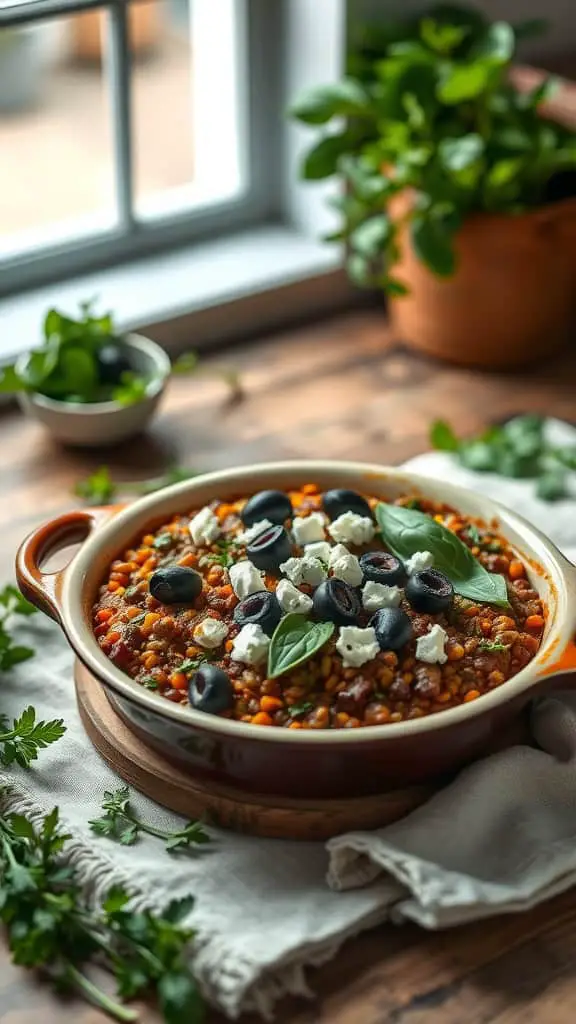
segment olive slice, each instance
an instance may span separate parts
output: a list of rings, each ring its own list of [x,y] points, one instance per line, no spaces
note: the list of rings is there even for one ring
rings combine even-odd
[[[149,587],[150,592],[155,599],[165,604],[181,604],[192,603],[201,594],[203,582],[202,576],[193,569],[184,566],[174,565],[158,569],[150,576]]]
[[[412,574],[409,579],[405,589],[405,595],[412,608],[419,612],[428,613],[435,613],[444,611],[452,605],[454,598],[454,588],[447,576],[438,570],[431,568]]]
[[[361,601],[357,590],[340,579],[332,577],[320,584],[314,592],[313,601],[314,612],[317,618],[323,621],[333,622],[337,625],[351,625],[356,623],[361,612]]]
[[[234,693],[231,681],[225,671],[217,666],[206,663],[201,665],[190,680],[188,691],[190,705],[196,710],[211,714],[218,714],[233,707]]]
[[[380,583],[384,585],[403,585],[407,575],[403,563],[394,555],[385,551],[378,550],[362,554],[359,559],[360,565],[363,571],[364,579]]]
[[[241,519],[245,527],[249,527],[260,521],[267,520],[272,523],[280,525],[284,524],[286,520],[292,517],[293,511],[291,501],[284,492],[273,490],[266,490],[254,494],[246,503],[241,512]]]
[[[272,525],[263,529],[251,542],[246,549],[247,557],[258,569],[271,574],[279,575],[279,566],[292,556],[292,544],[286,529],[280,525]]]
[[[373,617],[370,624],[374,629],[379,646],[383,650],[399,651],[412,637],[413,632],[411,620],[408,615],[400,608],[385,608],[378,611]]]
[[[233,618],[241,627],[248,624],[260,625],[264,633],[271,637],[282,616],[282,609],[275,595],[269,591],[259,591],[244,598],[234,609]]]
[[[322,503],[324,511],[332,521],[336,519],[343,514],[349,511],[365,517],[373,518],[373,513],[366,499],[356,492],[351,490],[343,489],[333,489],[324,493],[322,497]]]

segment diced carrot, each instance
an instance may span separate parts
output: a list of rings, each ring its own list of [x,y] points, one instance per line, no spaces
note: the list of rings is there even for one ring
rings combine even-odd
[[[522,562],[518,560],[511,560],[508,571],[510,579],[515,580],[522,579],[525,575],[525,568]]]
[[[176,672],[171,674],[169,678],[169,683],[174,689],[183,690],[187,687],[188,682],[188,678],[184,673],[180,672]]]
[[[477,690],[470,690],[464,697],[464,702],[470,702],[476,699],[480,696],[480,692]]]
[[[260,709],[264,712],[272,712],[281,709],[284,705],[283,701],[279,698],[274,696],[264,695],[260,701]]]
[[[251,720],[252,724],[258,725],[269,726],[273,725],[272,719],[268,713],[261,711],[254,715]]]
[[[98,622],[107,622],[113,615],[115,611],[111,608],[100,609],[97,613],[96,618]]]
[[[544,620],[542,616],[537,614],[527,616],[525,623],[525,628],[531,630],[541,630],[544,626]]]

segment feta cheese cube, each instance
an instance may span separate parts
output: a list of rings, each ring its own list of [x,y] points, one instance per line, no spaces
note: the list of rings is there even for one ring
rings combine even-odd
[[[237,535],[236,540],[241,543],[248,545],[262,532],[273,525],[268,519],[264,519],[255,523],[244,531]]]
[[[398,607],[401,601],[404,591],[396,586],[383,585],[375,581],[368,580],[362,589],[362,602],[364,609],[370,612],[379,610],[383,608]]]
[[[313,602],[309,595],[302,592],[288,579],[283,579],[278,582],[276,589],[276,596],[281,608],[285,613],[296,612],[303,614],[310,612],[313,606]]]
[[[193,542],[198,545],[210,545],[221,535],[221,527],[218,519],[212,510],[206,505],[192,518],[189,524],[189,529]]]
[[[260,625],[250,623],[243,626],[238,634],[234,639],[230,659],[250,665],[258,665],[266,660],[270,641],[269,637],[264,633]]]
[[[447,655],[445,651],[445,644],[448,636],[446,632],[439,624],[435,624],[431,628],[428,633],[418,638],[416,645],[416,658],[421,661],[431,664],[444,664],[447,660]]]
[[[342,544],[337,544],[332,548],[328,564],[334,576],[353,586],[359,586],[363,578],[363,572],[357,557],[348,551],[348,549]]]
[[[362,628],[353,626],[344,626],[340,628],[338,639],[336,643],[336,648],[342,657],[344,667],[358,667],[375,658],[380,649],[373,627]]]
[[[296,586],[306,583],[317,587],[326,577],[327,573],[321,562],[316,558],[305,555],[300,558],[294,557],[289,559],[280,565],[280,569],[289,579]]]
[[[334,520],[328,527],[328,532],[336,542],[344,544],[364,545],[370,542],[374,536],[376,528],[371,518],[360,515],[351,511],[347,511]]]
[[[206,617],[196,627],[193,632],[194,641],[201,646],[207,649],[212,649],[219,648],[228,634],[228,627],[224,622],[210,617]]]
[[[312,512],[308,517],[294,517],[292,524],[292,533],[295,541],[298,545],[303,546],[312,542],[321,541],[325,539],[325,530],[324,532],[325,518],[321,512]]]
[[[306,545],[304,553],[308,557],[312,557],[316,558],[326,565],[329,563],[330,554],[332,549],[330,544],[326,541],[317,541]]]
[[[252,594],[267,589],[263,579],[262,574],[253,563],[248,560],[244,560],[232,565],[228,570],[230,581],[235,594],[240,600]]]
[[[432,567],[434,562],[434,557],[432,553],[428,551],[417,551],[405,563],[405,568],[409,575],[420,572]]]

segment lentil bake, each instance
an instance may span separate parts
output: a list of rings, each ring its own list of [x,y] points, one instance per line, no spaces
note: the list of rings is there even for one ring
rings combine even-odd
[[[261,726],[301,729],[351,728],[392,723],[418,718],[474,700],[508,680],[533,658],[541,643],[545,622],[543,606],[527,577],[525,565],[492,529],[431,500],[407,495],[390,504],[349,490],[321,491],[311,482],[296,492],[265,491],[230,502],[217,501],[174,519],[147,533],[111,565],[93,610],[94,633],[102,650],[112,662],[140,684],[167,699],[204,712]]]

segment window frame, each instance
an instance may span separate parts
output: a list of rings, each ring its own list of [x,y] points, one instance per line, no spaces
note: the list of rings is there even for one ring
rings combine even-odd
[[[266,38],[278,38],[279,6],[266,0],[234,0],[234,5],[244,17],[246,53],[238,52],[239,77],[246,76],[243,88],[245,103],[241,160],[246,169],[245,186],[240,195],[150,217],[138,212],[134,190],[133,157],[134,150],[127,0],[17,0],[11,6],[0,9],[0,29],[99,9],[108,13],[108,45],[105,72],[111,103],[117,223],[110,227],[102,227],[31,249],[0,256],[0,298],[31,288],[171,249],[187,243],[197,243],[271,219],[278,206],[278,168],[258,158],[258,140],[273,136],[273,110],[270,102],[262,102],[262,96],[277,95],[277,83],[268,93],[266,84],[271,64],[267,59]],[[96,218],[85,218],[87,223],[97,223]]]

